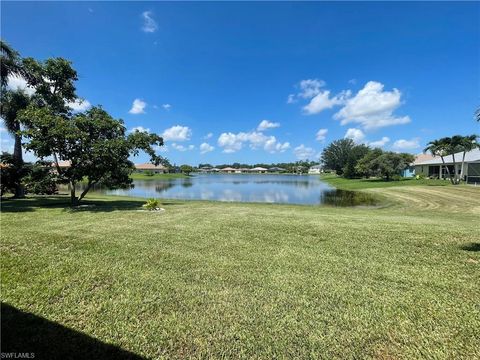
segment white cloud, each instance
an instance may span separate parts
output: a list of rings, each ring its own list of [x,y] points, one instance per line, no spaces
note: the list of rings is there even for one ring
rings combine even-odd
[[[349,80],[348,83],[354,85],[358,82],[357,81],[355,78],[353,78]]]
[[[211,133],[209,133],[203,137],[205,138],[203,139],[207,140],[213,137],[213,133],[209,132]]]
[[[167,129],[163,132],[162,136],[165,141],[185,141],[190,139],[192,132],[190,128],[186,126],[183,126],[177,125],[175,126],[171,126],[173,127]]]
[[[145,11],[142,13],[142,17],[144,22],[142,28],[143,32],[151,33],[155,32],[158,28],[158,26],[156,22],[153,18],[153,13],[150,11]]]
[[[27,81],[22,77],[9,75],[7,83],[7,87],[11,90],[23,90],[26,94],[30,96],[34,94],[36,90],[32,87],[28,86]]]
[[[365,142],[365,135],[360,129],[354,128],[349,128],[346,133],[344,137],[346,139],[352,139],[355,143],[360,144]]]
[[[138,126],[133,128],[127,131],[130,132],[136,132],[136,131],[149,133],[150,131],[150,129],[149,128],[145,128],[141,126]]]
[[[162,146],[155,145],[154,147],[154,151],[155,150],[159,152],[165,153],[169,151],[169,149],[167,145],[165,144]]]
[[[376,141],[370,142],[369,141],[368,145],[375,148],[380,148],[384,146],[389,142],[390,142],[390,138],[388,137],[382,137],[382,139]]]
[[[172,105],[171,107],[171,104],[167,104],[169,103],[165,104],[162,104],[162,106],[166,111],[167,109],[167,111],[171,109]]]
[[[295,103],[297,101],[295,97],[295,94],[289,94],[287,98],[287,102],[288,104]]]
[[[91,108],[91,104],[88,100],[78,99],[77,99],[73,102],[71,102],[67,103],[67,106],[71,108],[74,112],[81,112],[87,110],[90,106]]]
[[[302,144],[294,149],[294,153],[297,158],[297,159],[302,160],[310,159],[316,155],[316,151],[312,148],[311,147],[307,147],[303,144]]]
[[[326,109],[330,109],[336,105],[340,105],[345,103],[347,98],[351,95],[351,91],[344,91],[330,98],[330,90],[322,90],[314,97],[311,100],[307,105],[303,107],[303,111],[307,114],[311,115],[312,114],[316,114]]]
[[[393,143],[392,148],[399,151],[409,150],[413,150],[418,148],[420,147],[419,138],[414,138],[409,140],[401,139],[398,140]]]
[[[200,145],[200,153],[203,154],[210,152],[214,150],[214,147],[209,144],[205,142]]]
[[[171,146],[174,149],[181,152],[194,150],[195,146],[194,145],[190,145],[186,146],[180,144],[172,143]]]
[[[328,129],[319,129],[317,133],[316,134],[316,140],[322,142],[324,141],[328,132]]]
[[[235,134],[230,132],[221,134],[217,141],[218,145],[223,148],[223,153],[232,153],[241,150],[244,143],[248,143],[251,149],[255,150],[261,148],[270,153],[283,152],[291,146],[288,142],[284,143],[278,142],[275,136],[267,136],[260,132],[256,131],[250,132],[242,132]]]
[[[134,114],[141,114],[146,112],[144,110],[147,104],[143,101],[140,99],[135,99],[133,102],[132,107],[129,111],[129,113]]]
[[[384,85],[378,82],[373,81],[369,81],[356,95],[346,100],[345,105],[342,109],[335,114],[334,118],[341,120],[341,124],[356,123],[360,124],[365,130],[389,126],[403,124],[410,122],[409,116],[400,117],[396,117],[392,114],[401,104],[401,92],[395,88],[391,91],[384,91]]]
[[[299,86],[301,91],[297,95],[304,98],[311,98],[315,96],[320,93],[320,88],[326,85],[325,81],[317,79],[307,79],[305,80],[301,80]]]
[[[275,122],[271,122],[267,120],[262,120],[258,126],[257,129],[259,131],[263,131],[274,128],[280,127],[280,123]]]

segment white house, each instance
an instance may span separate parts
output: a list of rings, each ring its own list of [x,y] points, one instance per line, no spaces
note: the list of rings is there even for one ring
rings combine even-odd
[[[415,175],[421,175],[443,179],[447,179],[448,177],[447,167],[451,174],[461,174],[461,168],[462,164],[463,152],[459,152],[452,155],[446,156],[445,155],[443,164],[441,157],[433,157],[432,159],[415,163]],[[464,180],[469,183],[480,183],[480,149],[475,149],[466,153],[465,157],[464,172]],[[453,163],[455,157],[455,170]]]
[[[311,167],[310,167],[308,171],[309,174],[318,174],[322,173],[323,169],[324,168],[320,165],[315,165]]]

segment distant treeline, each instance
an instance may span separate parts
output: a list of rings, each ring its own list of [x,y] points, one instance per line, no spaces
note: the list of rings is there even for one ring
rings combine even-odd
[[[319,162],[306,160],[302,161],[293,162],[275,163],[266,163],[246,164],[235,162],[236,163],[214,165],[207,163],[202,163],[198,164],[198,168],[210,167],[213,168],[224,168],[229,167],[237,169],[243,168],[247,168],[249,169],[257,167],[261,167],[269,169],[272,168],[279,168],[283,169],[288,172],[308,171],[309,168],[315,165],[319,165]]]

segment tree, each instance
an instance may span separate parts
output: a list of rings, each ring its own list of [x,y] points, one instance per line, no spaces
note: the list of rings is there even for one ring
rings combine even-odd
[[[11,164],[14,167],[20,172],[20,168],[24,165],[23,161],[22,146],[21,124],[18,117],[19,111],[26,109],[30,102],[30,98],[27,94],[20,90],[14,91],[3,89],[0,95],[0,116],[3,118],[6,129],[14,138],[14,149]],[[15,198],[20,198],[24,197],[24,188],[19,178],[15,187],[14,194]]]
[[[429,152],[434,156],[438,156],[441,158],[442,162],[446,168],[448,174],[450,179],[451,183],[454,184],[454,180],[447,165],[446,167],[444,157],[448,155],[451,151],[451,139],[446,137],[436,140],[430,141],[427,146],[423,151],[424,153]]]
[[[322,151],[321,160],[327,170],[328,169],[335,170],[338,175],[343,175],[343,170],[347,164],[349,157],[350,152],[352,151],[356,144],[350,139],[342,139],[334,141],[330,144]]]
[[[112,118],[106,111],[99,107],[94,107],[83,113],[71,115],[59,114],[50,107],[38,107],[31,105],[21,113],[21,118],[28,126],[23,133],[29,141],[26,147],[34,153],[39,158],[53,157],[55,169],[61,181],[70,185],[71,206],[77,206],[92,187],[98,183],[110,189],[132,187],[132,181],[129,175],[134,169],[134,165],[129,159],[130,155],[137,156],[140,150],[145,151],[156,165],[163,161],[161,157],[156,155],[153,146],[163,146],[163,140],[159,135],[139,131],[126,135],[126,129],[122,121]],[[79,196],[76,195],[76,185],[85,178],[86,186]],[[60,168],[59,161],[70,161],[70,166],[66,168]]]
[[[390,180],[393,175],[398,175],[414,160],[414,156],[410,154],[400,154],[392,152],[384,152],[383,154],[372,160],[371,164],[373,169],[378,172],[378,174],[385,178],[386,182]]]
[[[67,103],[79,100],[76,95],[75,81],[78,79],[77,74],[70,61],[62,58],[51,58],[41,62],[31,58],[24,58],[23,65],[26,70],[30,74],[29,83],[36,90],[32,100],[37,107],[48,107],[56,114],[68,115],[71,111]]]
[[[28,80],[30,77],[28,72],[24,67],[18,52],[14,50],[11,46],[4,41],[0,39],[0,66],[1,84],[2,90],[7,86],[9,77],[12,76],[22,77]]]
[[[385,152],[379,148],[375,148],[371,150],[368,153],[358,161],[356,167],[355,165],[355,169],[356,173],[360,175],[368,178],[368,177],[376,175],[374,169],[373,169],[371,164],[373,160],[380,156]]]
[[[185,165],[185,164],[180,166],[180,169],[182,173],[188,176],[192,171],[193,173],[193,167],[189,165]]]
[[[476,121],[480,122],[480,107],[475,111],[475,115]]]
[[[465,157],[467,152],[471,151],[476,148],[480,148],[480,144],[478,141],[478,136],[474,134],[473,135],[463,136],[460,141],[458,146],[460,151],[463,152],[462,157],[460,179],[464,180],[464,171]]]

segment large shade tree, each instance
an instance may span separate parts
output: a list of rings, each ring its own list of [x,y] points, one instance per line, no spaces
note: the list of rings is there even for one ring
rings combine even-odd
[[[111,189],[132,187],[132,181],[129,175],[134,169],[134,165],[128,158],[133,155],[138,155],[141,150],[147,153],[155,164],[163,163],[163,158],[155,154],[155,146],[163,146],[163,139],[155,134],[136,131],[127,135],[126,129],[122,121],[112,118],[106,111],[99,107],[94,107],[85,112],[71,115],[64,115],[58,114],[49,107],[38,107],[31,105],[22,112],[21,118],[27,125],[24,135],[29,140],[25,146],[40,158],[54,158],[53,164],[61,181],[69,184],[71,201],[72,206],[77,206],[93,186],[100,184]],[[76,189],[77,185],[86,180],[81,194],[77,196]],[[71,165],[67,167],[60,167],[60,161],[68,161]]]
[[[321,161],[326,169],[334,170],[339,175],[345,174],[348,177],[354,177],[358,175],[355,171],[355,167],[358,161],[366,155],[369,151],[368,146],[362,144],[358,145],[351,139],[340,139],[333,142],[323,149],[321,157]]]

